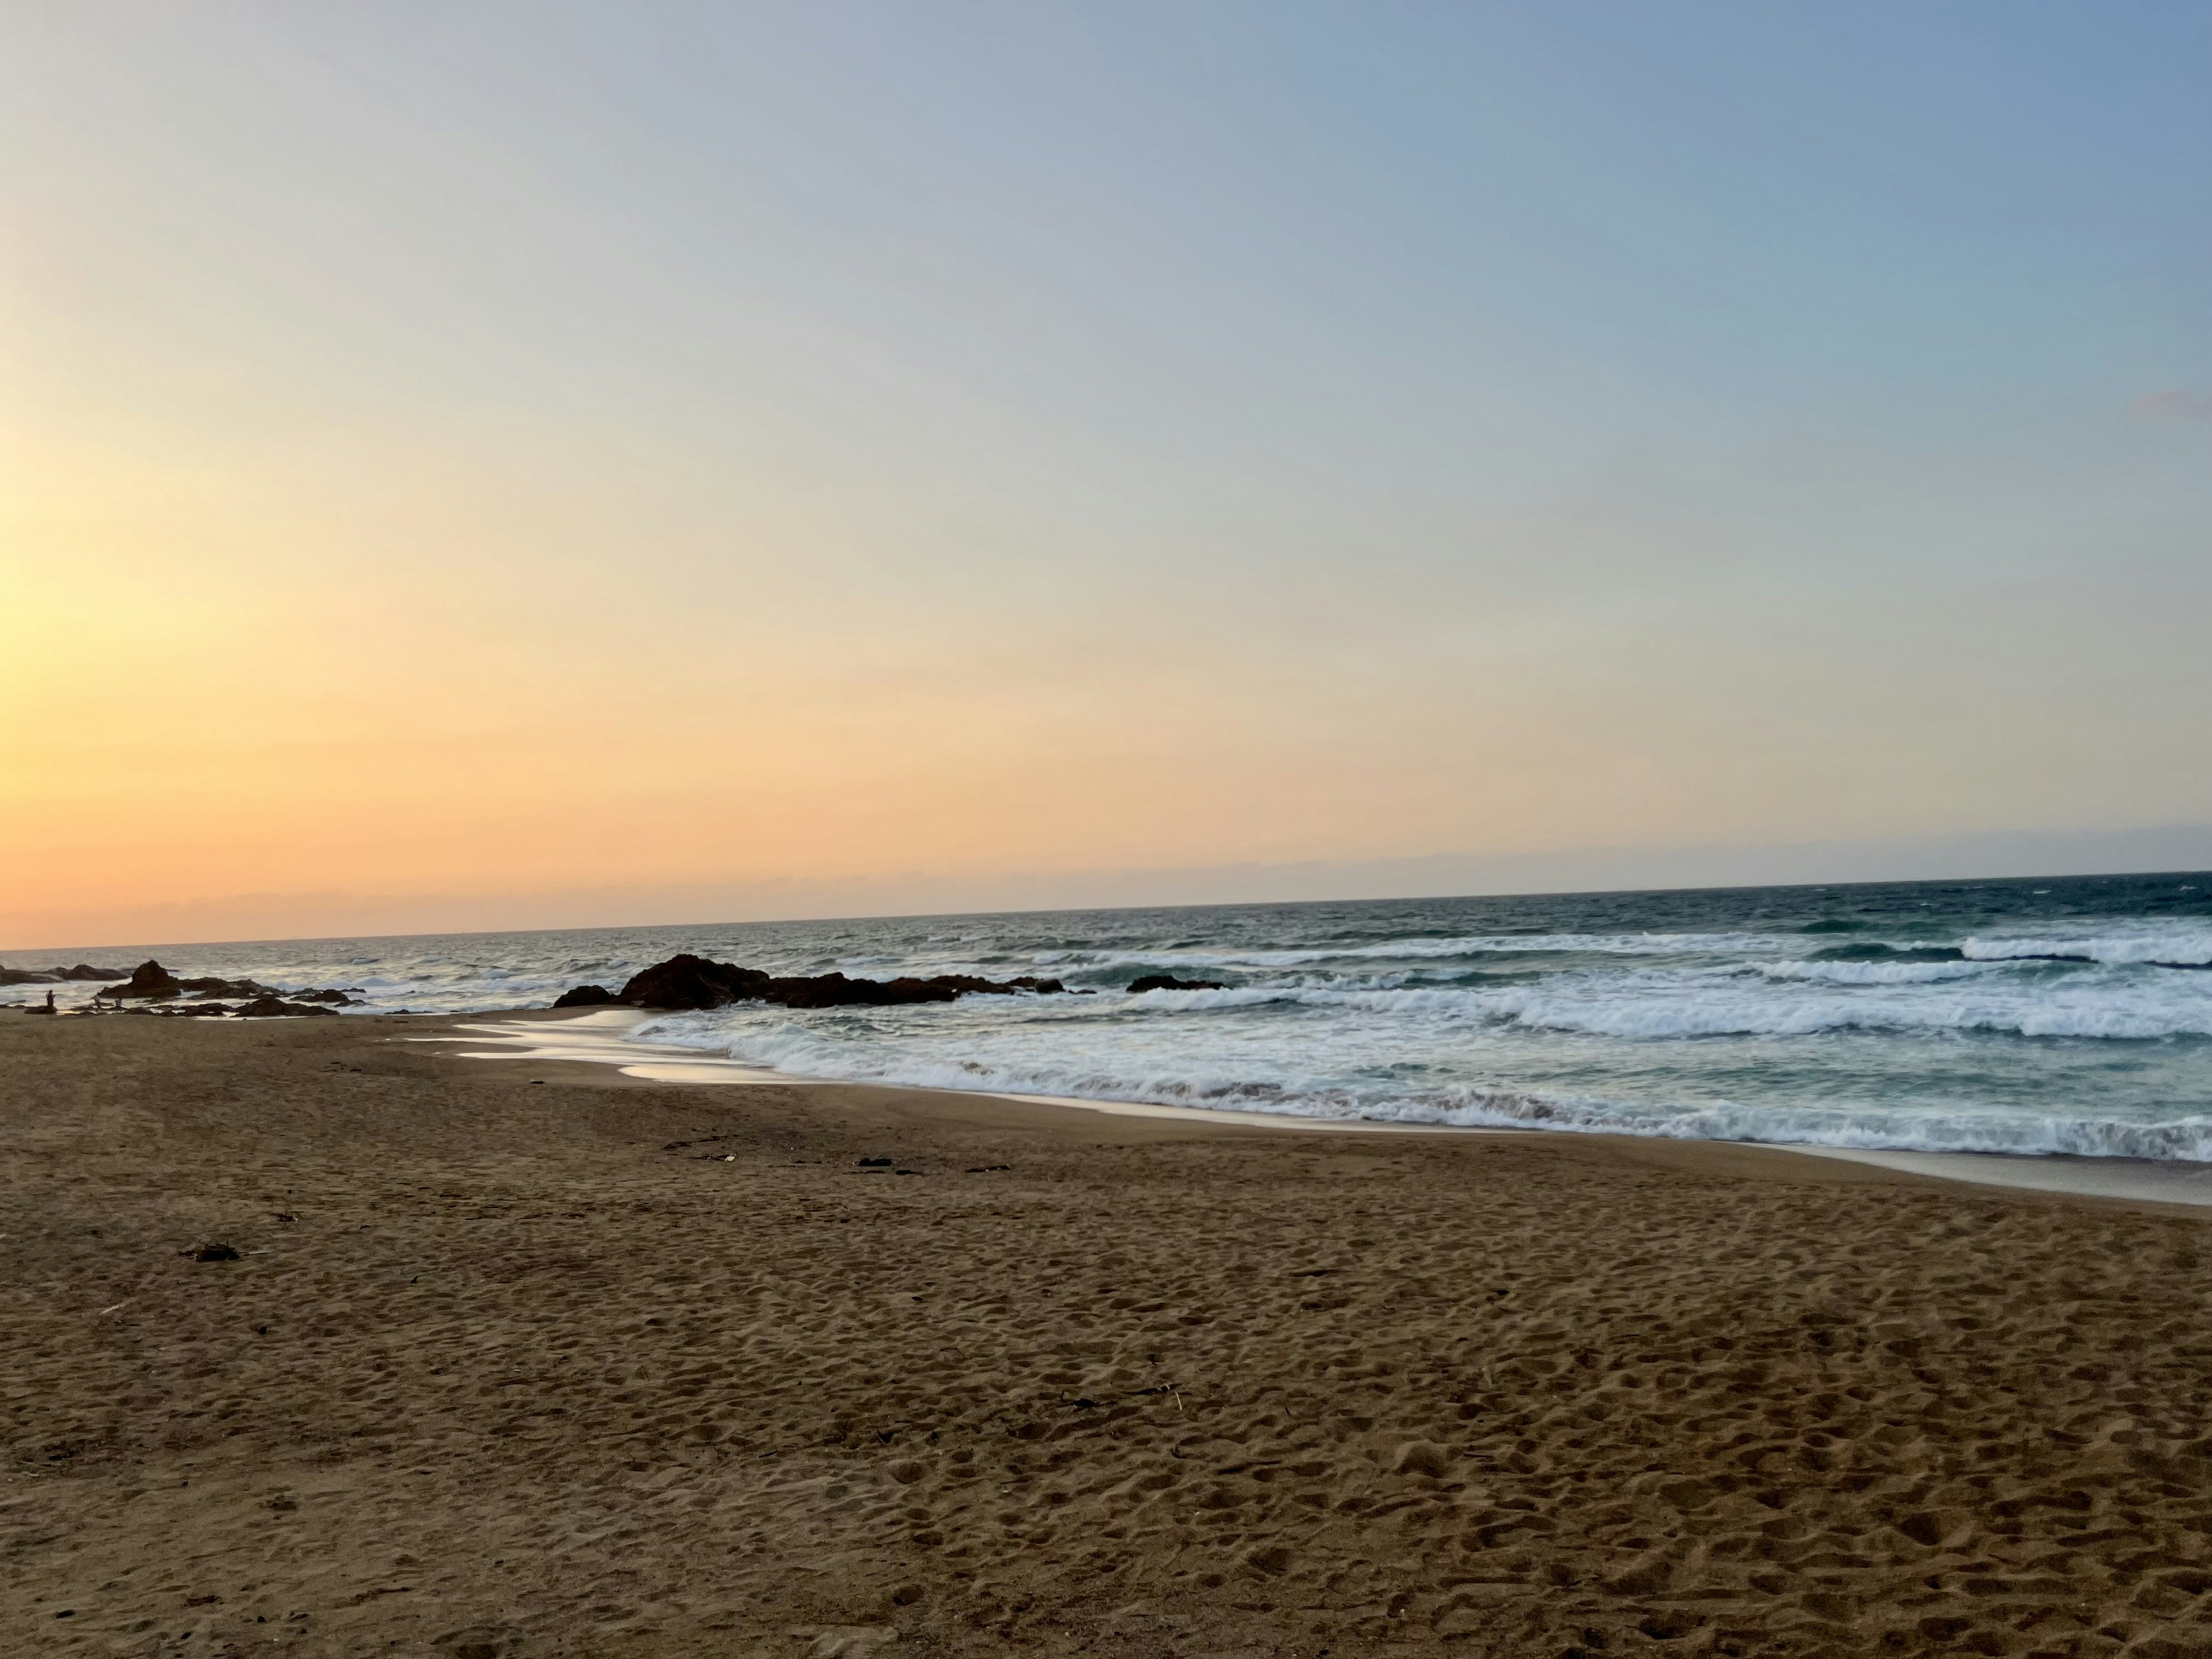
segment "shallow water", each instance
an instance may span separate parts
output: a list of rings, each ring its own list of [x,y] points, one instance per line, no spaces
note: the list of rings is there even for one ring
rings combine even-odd
[[[1091,997],[969,997],[952,1005],[800,1012],[747,1006],[647,1020],[635,1038],[800,1075],[1389,1121],[1540,1127],[1833,1146],[2212,1160],[2212,875],[2182,875],[1133,910],[163,947],[172,969],[361,988],[374,1008],[445,1012],[538,1006],[580,981],[608,984],[681,949],[786,973],[1052,975]],[[1221,990],[1126,994],[1121,988],[1148,971],[1220,981]],[[130,966],[147,951],[102,951],[69,957]],[[61,987],[65,1005],[94,988]],[[44,987],[0,993],[32,1001]]]

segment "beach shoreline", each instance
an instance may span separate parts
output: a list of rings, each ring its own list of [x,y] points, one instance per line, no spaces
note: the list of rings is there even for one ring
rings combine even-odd
[[[2163,1164],[2132,1158],[1948,1152],[1614,1134],[1596,1137],[1607,1140],[1668,1139],[1678,1145],[1738,1146],[1851,1163],[1934,1180],[2160,1205],[2212,1207],[2212,1164]],[[631,1079],[683,1085],[822,1085],[835,1081],[767,1071],[675,1047],[629,1042],[617,1036],[653,1018],[642,1011],[593,1009],[579,1011],[526,1010],[470,1016],[453,1025],[479,1042],[463,1059],[565,1060],[611,1068]],[[1396,1135],[1581,1134],[1584,1131],[1418,1124],[1221,1110],[1141,1102],[974,1091],[992,1097],[1113,1116],[1137,1116],[1203,1124],[1224,1131],[1256,1130]],[[923,1094],[970,1093],[901,1085]],[[424,1040],[459,1043],[461,1038],[440,1037]],[[506,1045],[486,1052],[483,1042]]]
[[[575,1060],[494,1065],[414,1039],[466,1021],[380,1017],[246,1022],[0,1018],[0,1243],[9,1276],[0,1626],[9,1650],[70,1653],[744,1659],[914,1655],[1534,1655],[2197,1654],[2212,1638],[2212,1513],[2201,1403],[2212,1376],[2212,1291],[2203,1211],[1965,1185],[1766,1147],[1547,1133],[1297,1134],[957,1094],[830,1084],[673,1087]]]

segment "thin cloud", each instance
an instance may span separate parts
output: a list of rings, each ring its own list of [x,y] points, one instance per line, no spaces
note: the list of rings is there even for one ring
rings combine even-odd
[[[2138,397],[2130,406],[2130,413],[2137,418],[2172,422],[2212,422],[2212,399],[2178,388],[2171,388]]]

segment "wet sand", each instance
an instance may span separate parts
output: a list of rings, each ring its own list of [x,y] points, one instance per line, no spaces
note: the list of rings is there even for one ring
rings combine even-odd
[[[596,1656],[1194,1655],[2202,1655],[2212,1651],[2212,1219],[2203,1211],[1982,1188],[1760,1149],[1563,1136],[1301,1134],[919,1091],[781,1083],[676,1087],[576,1060],[489,1064],[417,1038],[453,1022],[359,1018],[237,1024],[0,1015],[0,1246],[7,1463],[0,1499],[0,1652]]]

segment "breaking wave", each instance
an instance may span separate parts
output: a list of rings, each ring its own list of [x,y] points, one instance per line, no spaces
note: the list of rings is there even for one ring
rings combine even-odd
[[[2212,930],[2187,929],[2148,931],[2103,935],[1966,939],[1960,948],[1964,958],[1979,961],[2034,960],[2188,969],[2212,968]]]
[[[714,1053],[748,1065],[841,1081],[1115,1102],[1133,1101],[1229,1112],[1461,1127],[1514,1128],[1875,1149],[2212,1161],[2212,1115],[2195,1114],[2154,1123],[2084,1115],[2027,1117],[1996,1110],[1775,1107],[1721,1102],[1673,1106],[1470,1085],[1394,1091],[1374,1085],[1249,1077],[1226,1066],[1192,1069],[1097,1058],[932,1054],[902,1048],[854,1045],[793,1020],[737,1034],[684,1015],[640,1030],[638,1040]]]
[[[174,972],[252,978],[279,987],[362,986],[368,1012],[483,1012],[544,1006],[579,983],[611,986],[681,950],[787,974],[1054,975],[1088,996],[987,997],[905,1009],[795,1012],[744,1007],[653,1020],[643,1036],[803,1075],[1322,1116],[1894,1148],[2212,1159],[2212,878],[2185,875],[1644,894],[1605,894],[848,921],[90,951],[52,957],[125,970],[155,955]],[[46,981],[36,972],[0,989],[0,1002],[87,1002],[96,984]],[[1134,977],[1156,972],[1224,983],[1219,990],[1127,994]],[[19,951],[9,967],[44,969]]]

